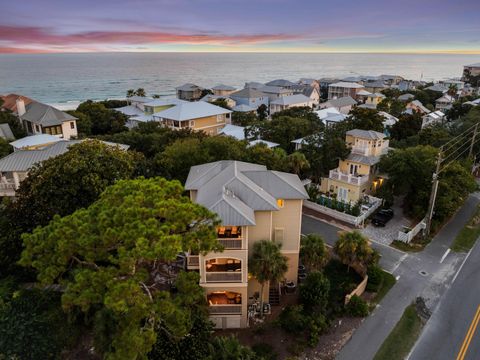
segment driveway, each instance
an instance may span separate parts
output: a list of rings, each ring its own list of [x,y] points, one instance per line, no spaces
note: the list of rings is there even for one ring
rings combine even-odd
[[[360,230],[364,235],[375,242],[380,243],[384,245],[389,245],[392,241],[397,239],[397,235],[399,231],[403,229],[403,227],[409,227],[414,224],[407,218],[403,214],[402,208],[400,207],[401,199],[396,199],[395,204],[391,207],[394,211],[394,217],[387,223],[385,227],[375,227],[370,223],[364,228]]]

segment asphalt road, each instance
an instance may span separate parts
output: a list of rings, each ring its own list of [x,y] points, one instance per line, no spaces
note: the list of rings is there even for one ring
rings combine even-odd
[[[426,359],[450,359],[455,360],[480,301],[480,265],[473,265],[480,260],[480,244],[462,266],[467,254],[458,254],[449,251],[449,247],[457,234],[470,218],[480,202],[480,197],[477,193],[470,196],[462,207],[439,232],[423,252],[407,254],[379,243],[372,243],[382,256],[380,264],[384,269],[390,272],[397,278],[397,282],[373,312],[363,322],[337,356],[341,360],[369,360],[373,358],[381,345],[401,317],[405,308],[419,296],[425,298],[428,309],[433,309],[433,314],[420,338],[418,345],[409,360]],[[336,241],[339,229],[309,216],[303,216],[302,234],[317,233],[323,236],[326,242],[331,245]],[[478,331],[471,342],[465,360],[480,359],[480,336]],[[438,309],[443,306],[448,307],[451,315],[445,318],[446,325],[436,330],[436,324],[431,325],[435,318],[444,319]],[[435,351],[437,347],[451,348],[450,352],[445,351],[445,357],[439,357],[435,354],[421,351]],[[452,305],[447,300],[450,296]]]
[[[341,229],[312,217],[308,215],[304,215],[302,219],[302,234],[316,233],[322,236],[328,245],[333,246],[338,238],[338,233]],[[406,258],[407,254],[394,248],[379,243],[373,242],[372,245],[382,255],[380,261],[380,266],[387,271],[392,273],[397,269],[401,262]]]
[[[414,360],[450,360],[454,359],[463,360],[480,360],[480,329],[478,329],[480,318],[480,247],[478,243],[472,250],[452,284],[440,302],[434,313],[427,323],[409,359]]]

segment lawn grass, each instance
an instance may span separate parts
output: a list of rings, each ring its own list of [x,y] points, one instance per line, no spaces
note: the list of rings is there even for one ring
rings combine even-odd
[[[411,303],[405,310],[401,318],[387,338],[385,340],[373,360],[403,360],[408,355],[416,341],[423,327],[421,320],[416,311],[415,305]]]
[[[383,280],[380,287],[377,292],[372,302],[378,304],[389,291],[392,288],[396,281],[395,277],[391,274],[385,271],[383,271]]]
[[[412,240],[412,242],[408,243],[402,242],[404,241],[394,240],[390,245],[395,248],[402,251],[407,252],[418,252],[422,251],[425,247],[430,241],[431,240],[425,241],[416,241]]]
[[[455,252],[468,252],[473,246],[475,242],[480,235],[480,207],[478,207],[476,211],[472,217],[466,225],[462,229],[458,234],[453,243],[450,249]]]

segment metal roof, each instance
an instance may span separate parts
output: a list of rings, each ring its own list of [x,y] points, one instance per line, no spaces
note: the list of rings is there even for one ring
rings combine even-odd
[[[345,96],[347,97],[343,97],[335,99],[328,100],[327,103],[330,104],[331,107],[335,107],[338,108],[346,106],[352,106],[357,104],[357,101],[355,100],[350,96]]]
[[[26,106],[26,113],[21,116],[22,119],[29,121],[35,124],[41,125],[45,127],[52,126],[61,125],[63,122],[76,120],[76,118],[70,115],[51,106],[42,103],[36,102],[32,102]]]
[[[374,165],[379,162],[380,158],[379,156],[366,156],[358,154],[352,153],[350,153],[346,160],[362,164],[371,165],[369,166]]]
[[[239,112],[248,112],[255,111],[255,108],[249,106],[244,104],[239,104],[241,105],[237,105],[231,109],[234,111]]]
[[[23,148],[28,147],[43,145],[48,145],[55,142],[64,141],[64,140],[56,136],[47,134],[39,134],[25,137],[17,140],[10,143],[13,147],[19,149]]]
[[[342,82],[333,83],[328,86],[331,87],[336,87],[353,88],[364,88],[364,86],[357,83],[351,82],[344,82],[340,81]]]
[[[130,96],[132,97],[127,97],[126,100],[130,102],[134,102],[145,103],[149,102],[153,100],[153,98],[141,96]]]
[[[292,105],[302,103],[307,103],[312,102],[310,98],[302,94],[294,94],[296,95],[284,96],[279,98],[272,101],[271,102],[270,104],[285,105]]]
[[[229,124],[226,125],[221,129],[219,133],[227,136],[231,136],[237,139],[238,140],[244,140],[245,138],[245,127]]]
[[[115,110],[127,116],[136,116],[144,114],[142,113],[144,112],[135,106],[131,105],[127,105],[119,108],[115,108],[112,110]]]
[[[354,130],[347,131],[345,135],[348,135],[365,139],[378,140],[384,139],[385,135],[382,133],[371,130],[352,129]]]
[[[159,106],[178,105],[176,104],[186,103],[187,101],[176,98],[168,98],[163,99],[154,99],[150,101],[145,103],[144,106],[156,107]]]
[[[224,225],[242,226],[247,225],[255,225],[254,211],[275,211],[279,209],[276,201],[278,198],[285,199],[305,199],[309,197],[297,175],[267,170],[266,166],[237,161],[226,160],[191,167],[185,186],[185,190],[197,190],[196,202],[217,213]]]
[[[233,111],[202,101],[198,101],[196,102],[189,102],[181,103],[172,107],[153,114],[154,118],[162,118],[180,121],[184,121],[217,115],[230,113]]]
[[[27,172],[34,164],[39,163],[48,159],[62,154],[66,152],[70,146],[86,140],[63,140],[39,149],[33,150],[18,150],[0,159],[0,172]],[[108,145],[117,146],[124,150],[129,149],[127,145],[108,142],[102,142]]]
[[[191,83],[187,83],[175,88],[177,90],[184,91],[188,91],[203,90],[203,88],[197,85]]]
[[[250,98],[248,99],[255,98],[260,98],[265,97],[265,94],[255,89],[247,87],[231,94],[230,95],[231,98]]]
[[[296,84],[288,80],[282,79],[277,79],[266,83],[265,85],[269,86],[284,87],[289,87],[294,85]]]
[[[211,88],[213,89],[211,90],[217,90],[232,91],[237,89],[234,87],[222,84],[220,84]]]
[[[0,138],[2,138],[7,141],[14,140],[15,138],[11,129],[8,123],[2,123],[4,124],[0,124]]]

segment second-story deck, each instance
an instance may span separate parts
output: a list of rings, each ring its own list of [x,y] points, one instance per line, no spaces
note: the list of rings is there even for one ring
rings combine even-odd
[[[333,180],[338,180],[347,183],[359,186],[368,182],[369,178],[369,176],[368,175],[356,176],[352,174],[347,174],[342,172],[337,169],[333,169],[335,170],[330,170],[329,174],[329,178]]]

